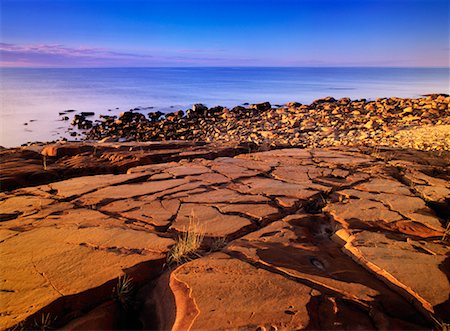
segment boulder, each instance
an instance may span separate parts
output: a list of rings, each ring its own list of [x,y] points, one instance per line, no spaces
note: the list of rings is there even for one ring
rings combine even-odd
[[[260,111],[265,111],[271,109],[271,104],[268,102],[261,102],[263,103],[252,104],[248,107],[251,109],[254,109]]]

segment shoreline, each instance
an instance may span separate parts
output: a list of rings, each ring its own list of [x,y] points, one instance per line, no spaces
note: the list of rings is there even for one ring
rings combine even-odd
[[[147,116],[139,112],[131,110],[117,116],[100,115],[101,121],[92,122],[86,116],[76,115],[71,124],[81,129],[86,129],[84,138],[88,140],[107,141],[161,141],[170,140],[240,142],[249,142],[265,148],[286,147],[321,147],[361,145],[412,148],[423,150],[450,150],[450,126],[450,96],[441,94],[431,94],[418,99],[406,98],[382,98],[372,101],[343,98],[336,100],[332,96],[316,100],[307,106],[293,101],[283,105],[272,105],[268,102],[239,106],[230,109],[220,106],[209,108],[201,104],[194,104],[191,109],[177,111],[164,114],[160,112],[149,112]],[[415,130],[422,127],[432,128],[440,125],[436,130]],[[409,138],[415,136],[414,140]]]

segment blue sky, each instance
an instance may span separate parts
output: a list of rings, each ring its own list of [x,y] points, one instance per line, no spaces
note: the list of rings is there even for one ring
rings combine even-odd
[[[169,66],[444,66],[449,67],[449,0],[204,0],[13,0],[0,0],[1,26],[0,62],[2,66],[61,67]]]

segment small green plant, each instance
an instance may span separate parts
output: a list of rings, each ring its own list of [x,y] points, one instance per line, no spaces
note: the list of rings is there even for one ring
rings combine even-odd
[[[130,301],[133,288],[132,278],[126,274],[123,276],[119,277],[118,281],[117,286],[113,288],[113,299],[117,301],[122,307],[127,308],[129,304]]]
[[[199,230],[198,226],[193,222],[193,215],[190,218],[190,223],[188,229],[183,231],[176,241],[175,245],[172,246],[168,254],[167,258],[167,262],[169,265],[182,263],[191,260],[195,256],[199,256],[198,251],[200,248],[203,241],[204,236],[203,232]]]
[[[51,328],[52,322],[53,324],[56,319],[56,317],[54,318],[51,317],[50,313],[45,314],[43,313],[42,312],[40,319],[34,321],[34,327],[35,329],[43,331],[53,329]]]
[[[216,252],[222,250],[228,243],[226,239],[226,237],[216,237],[215,239],[214,237],[210,245],[210,251],[212,252]]]

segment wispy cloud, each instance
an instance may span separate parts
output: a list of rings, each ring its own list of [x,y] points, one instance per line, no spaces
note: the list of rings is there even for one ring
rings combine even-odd
[[[80,47],[69,47],[59,44],[43,44],[21,45],[6,43],[0,43],[0,63],[4,66],[22,66],[26,65],[45,66],[87,66],[96,63],[115,64],[119,65],[135,61],[143,62],[152,60],[152,56],[147,54],[142,54],[112,51],[104,48]]]
[[[207,48],[203,49],[179,49],[178,52],[181,53],[190,53],[190,54],[194,53],[198,53],[203,54],[212,53],[216,54],[219,53],[223,53],[227,51],[226,49],[220,48]]]
[[[171,52],[163,52],[159,51],[147,52],[132,52],[112,50],[105,48],[83,47],[71,47],[60,44],[32,44],[28,45],[7,43],[0,43],[0,65],[4,67],[10,67],[14,66],[25,67],[87,67],[98,66],[102,67],[113,66],[140,66],[201,65],[233,65],[241,63],[245,64],[253,62],[257,63],[258,59],[243,58],[223,56],[224,49],[184,49]]]

